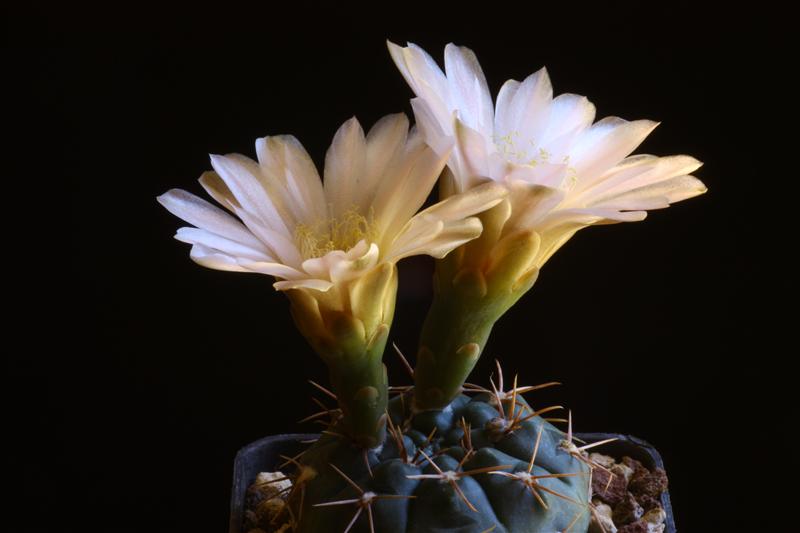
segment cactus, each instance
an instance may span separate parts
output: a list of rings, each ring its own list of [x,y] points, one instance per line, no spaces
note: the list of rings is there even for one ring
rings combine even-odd
[[[521,393],[543,387],[516,387],[506,391],[492,383],[492,392],[475,386],[465,386],[466,391],[478,393],[471,397],[460,393],[446,408],[414,412],[413,389],[407,388],[390,401],[387,413],[388,437],[381,447],[361,450],[336,431],[341,421],[336,411],[325,410],[320,414],[333,414],[330,426],[313,446],[291,461],[295,466],[295,476],[305,476],[297,483],[286,512],[297,531],[346,531],[411,532],[448,531],[468,533],[488,531],[505,532],[586,531],[590,517],[590,466],[568,436],[541,416],[560,407],[554,406],[535,410],[523,398]]]
[[[172,190],[158,198],[167,209],[197,227],[179,229],[176,238],[193,245],[191,257],[201,265],[221,270],[274,275],[275,287],[288,295],[295,324],[327,366],[333,390],[313,384],[339,405],[307,417],[316,421],[330,417],[320,439],[299,456],[285,459],[293,481],[286,504],[273,520],[299,531],[464,532],[586,532],[591,515],[591,474],[596,467],[585,452],[600,442],[578,446],[572,436],[572,420],[542,418],[560,405],[535,409],[521,395],[549,385],[504,388],[501,368],[489,389],[465,383],[486,345],[494,324],[533,286],[543,265],[575,232],[590,225],[642,220],[647,212],[705,192],[704,184],[689,174],[701,165],[689,156],[656,157],[643,155],[627,157],[655,126],[654,122],[607,118],[592,125],[595,109],[586,99],[567,94],[553,100],[551,83],[544,68],[521,83],[509,79],[498,96],[496,115],[482,71],[472,51],[447,45],[445,74],[420,47],[389,44],[391,56],[417,96],[413,101],[418,127],[411,130],[404,114],[385,116],[366,135],[356,119],[347,120],[337,132],[325,159],[324,185],[310,157],[292,135],[266,137],[256,142],[257,162],[240,155],[211,156],[213,170],[199,178],[204,189],[234,216],[185,191]],[[421,253],[436,258],[435,295],[421,334],[415,369],[402,357],[415,385],[389,388],[383,354],[394,315],[398,279],[396,262]],[[440,201],[418,213],[438,179]],[[557,420],[568,423],[566,433],[551,424]]]
[[[325,393],[338,400],[341,409],[323,409],[318,415],[330,415],[330,421],[320,440],[295,460],[296,474],[307,477],[290,500],[291,524],[299,532],[334,531],[421,532],[433,531],[484,532],[586,532],[591,515],[591,465],[571,439],[571,419],[567,434],[542,417],[562,406],[533,409],[521,395],[556,383],[518,388],[516,376],[510,390],[504,390],[503,371],[497,362],[497,384],[490,378],[490,389],[465,383],[496,321],[534,282],[538,271],[530,272],[530,259],[539,249],[537,236],[521,232],[487,246],[494,249],[491,262],[480,268],[481,250],[489,239],[497,239],[496,220],[504,220],[505,202],[482,215],[484,235],[438,262],[434,282],[435,296],[422,332],[416,369],[397,351],[414,380],[414,386],[397,388],[398,395],[390,401],[385,419],[390,438],[374,449],[354,446],[346,426],[345,403],[330,390]],[[464,392],[477,394],[469,398]]]

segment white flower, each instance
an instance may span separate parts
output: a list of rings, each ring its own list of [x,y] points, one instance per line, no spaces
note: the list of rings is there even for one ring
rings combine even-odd
[[[438,155],[429,149],[415,132],[409,135],[407,118],[402,114],[383,117],[366,136],[355,117],[340,127],[326,156],[324,186],[309,155],[293,135],[266,137],[256,141],[257,162],[240,155],[210,156],[214,172],[205,172],[199,181],[208,194],[238,218],[186,191],[174,189],[157,198],[170,212],[195,226],[178,229],[176,239],[192,244],[191,258],[202,266],[222,270],[268,274],[279,278],[274,287],[280,290],[303,288],[322,291],[360,276],[385,263],[393,264],[404,257],[420,254],[440,257],[481,233],[481,222],[472,216],[498,203],[504,191],[490,184],[450,198],[418,213],[442,170],[448,155],[447,150]]]
[[[429,145],[440,155],[445,156],[455,144],[447,164],[454,178],[445,190],[455,193],[467,190],[487,178],[503,184],[511,191],[503,234],[520,229],[534,230],[540,239],[539,251],[533,266],[539,267],[579,229],[592,224],[643,220],[647,210],[662,208],[707,191],[704,184],[690,174],[702,164],[690,156],[657,157],[650,155],[629,156],[658,124],[646,120],[628,121],[612,116],[593,123],[596,109],[584,96],[564,94],[553,98],[549,76],[544,67],[521,82],[510,80],[503,84],[494,107],[480,64],[471,50],[448,44],[445,49],[445,74],[425,51],[412,43],[405,48],[389,43],[390,52],[399,69],[417,96],[412,103],[418,125]]]

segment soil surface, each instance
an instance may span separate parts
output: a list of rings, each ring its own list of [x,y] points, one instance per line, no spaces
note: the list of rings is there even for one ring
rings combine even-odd
[[[649,470],[638,461],[626,456],[618,461],[612,457],[594,453],[589,455],[590,461],[596,465],[592,473],[592,502],[594,509],[590,533],[664,533],[666,513],[661,506],[660,495],[667,489],[668,481],[665,471],[660,468]]]

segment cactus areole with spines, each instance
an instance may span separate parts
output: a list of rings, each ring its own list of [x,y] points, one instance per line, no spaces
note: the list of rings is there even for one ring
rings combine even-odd
[[[339,128],[325,157],[324,181],[300,142],[290,134],[266,137],[256,141],[257,162],[239,154],[210,157],[213,170],[201,175],[200,184],[225,210],[185,191],[173,189],[157,199],[169,210],[195,227],[179,228],[176,239],[192,244],[191,259],[212,269],[273,275],[276,289],[286,292],[295,324],[328,367],[331,390],[315,384],[337,407],[315,400],[323,409],[308,418],[327,425],[321,437],[297,457],[287,458],[284,466],[294,483],[272,524],[303,532],[586,532],[591,518],[591,475],[600,465],[591,462],[585,450],[601,443],[580,445],[572,437],[572,416],[555,413],[561,406],[538,406],[522,395],[552,384],[506,387],[500,367],[487,386],[466,384],[496,322],[533,286],[544,263],[580,229],[593,225],[642,220],[648,212],[706,192],[703,183],[690,174],[702,164],[689,156],[630,155],[657,124],[611,117],[595,122],[595,107],[584,97],[563,94],[554,99],[548,73],[543,69],[521,81],[506,81],[494,105],[480,65],[470,49],[447,45],[444,72],[421,47],[389,45],[389,53],[412,90],[416,129],[402,113],[381,118],[366,134],[354,117]],[[414,385],[389,388],[383,357],[395,311],[399,259],[422,254],[437,258],[432,304],[421,332],[414,368],[402,357]],[[438,180],[439,202],[421,209]],[[565,431],[553,423],[568,423]]]

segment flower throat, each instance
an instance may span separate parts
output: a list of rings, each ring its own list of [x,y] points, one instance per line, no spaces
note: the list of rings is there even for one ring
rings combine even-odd
[[[372,208],[366,216],[358,212],[357,208],[353,207],[345,211],[340,217],[318,222],[311,225],[298,224],[294,233],[294,240],[304,260],[321,257],[330,252],[336,250],[348,251],[361,240],[372,242],[376,240],[378,231],[374,223],[374,214]]]

